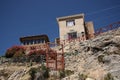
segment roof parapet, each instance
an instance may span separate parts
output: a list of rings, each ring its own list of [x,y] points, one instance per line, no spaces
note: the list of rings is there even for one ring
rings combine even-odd
[[[61,17],[56,18],[58,22],[59,21],[70,19],[79,18],[84,18],[84,13],[79,14],[73,15]]]

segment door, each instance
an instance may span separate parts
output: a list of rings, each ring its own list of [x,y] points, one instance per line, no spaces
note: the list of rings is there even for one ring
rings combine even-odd
[[[73,39],[77,38],[77,32],[70,32],[72,33],[68,33],[68,39]]]

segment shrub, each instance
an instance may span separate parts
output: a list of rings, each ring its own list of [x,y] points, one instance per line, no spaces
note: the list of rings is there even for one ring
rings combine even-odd
[[[34,80],[36,78],[36,74],[36,73],[40,73],[41,75],[38,77],[37,78],[41,78],[39,79],[44,78],[45,79],[49,78],[49,69],[44,66],[44,64],[41,65],[43,66],[36,68],[31,68],[29,72],[30,77],[31,75],[31,80]],[[42,80],[43,80],[44,79],[42,79]]]
[[[34,62],[44,62],[45,60],[45,50],[34,50],[30,51],[27,55],[27,57],[30,59],[28,60],[32,60]]]
[[[33,64],[31,59],[30,62],[30,66],[34,65]]]
[[[46,51],[44,50],[31,50],[28,55],[28,56],[35,55],[45,55]]]
[[[7,58],[16,57],[20,57],[24,55],[25,55],[25,48],[21,46],[14,46],[10,48],[6,51],[5,55]]]
[[[87,77],[87,75],[81,74],[79,73],[78,75],[79,79],[77,80],[85,80]]]
[[[76,50],[75,51],[74,55],[76,55],[80,52],[77,50]]]
[[[106,51],[102,54],[109,55],[109,52]]]
[[[65,71],[64,70],[60,70],[59,72],[60,78],[61,79],[65,77]]]
[[[100,55],[98,56],[98,60],[101,64],[101,62],[104,63],[104,59],[103,61],[104,55]]]
[[[68,76],[75,73],[74,72],[74,71],[69,70],[65,70],[65,75]]]
[[[41,66],[41,68],[44,73],[43,74],[44,78],[49,78],[49,68],[47,68],[46,65],[45,67],[43,63]]]
[[[67,70],[61,70],[60,72],[59,70],[60,79],[66,77],[64,76],[69,76],[75,73],[73,72],[75,71]]]
[[[3,70],[0,71],[0,76],[2,76],[7,80],[8,76],[9,78],[9,73],[7,71]],[[0,80],[1,80],[1,79],[0,78]]]
[[[37,71],[37,69],[35,68],[31,68],[29,72],[30,77],[31,75],[31,80],[34,80],[35,76],[35,74]]]
[[[111,73],[108,73],[104,78],[104,80],[114,80],[113,75],[112,77]]]

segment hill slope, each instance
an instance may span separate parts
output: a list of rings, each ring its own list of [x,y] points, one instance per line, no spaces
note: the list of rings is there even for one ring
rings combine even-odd
[[[83,42],[71,42],[70,44],[66,44],[64,47],[65,50],[66,48],[68,53],[65,53],[65,69],[68,70],[74,71],[74,74],[71,75],[62,79],[63,80],[85,80],[80,77],[86,77],[87,75],[87,79],[86,80],[113,80],[114,77],[114,80],[120,80],[120,27],[119,29],[106,32],[99,35],[95,38],[90,40],[87,40]],[[29,70],[34,67],[39,67],[42,65],[38,64],[33,65],[35,66],[30,66],[30,63],[7,63],[1,64],[1,60],[0,63],[0,80],[30,80]],[[36,76],[39,77],[40,75]],[[107,78],[106,76],[107,74]]]
[[[79,74],[83,74],[86,75],[94,80],[94,79],[99,80],[104,80],[105,75],[109,74],[108,73],[116,80],[120,80],[120,27],[119,29],[106,32],[101,34],[95,38],[90,40],[88,40],[84,42],[79,43],[75,43],[75,42],[68,45],[71,49],[70,48],[69,53],[66,53],[65,56],[65,69],[67,69],[71,70],[75,72],[74,74],[66,78],[69,78],[71,80],[78,80],[79,78]],[[79,49],[75,49],[76,45],[78,45]],[[63,79],[64,80],[65,78]]]

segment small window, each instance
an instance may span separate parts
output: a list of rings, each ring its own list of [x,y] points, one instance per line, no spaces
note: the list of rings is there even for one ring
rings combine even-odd
[[[66,21],[66,26],[74,26],[75,24],[75,20],[68,20],[70,21]]]

